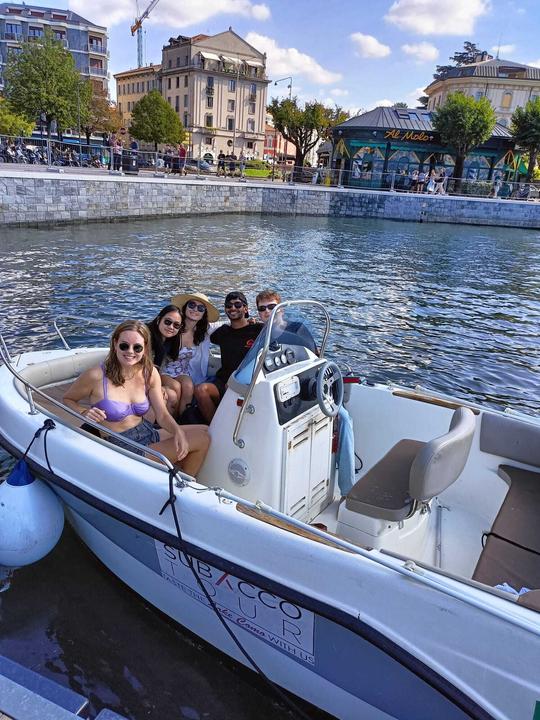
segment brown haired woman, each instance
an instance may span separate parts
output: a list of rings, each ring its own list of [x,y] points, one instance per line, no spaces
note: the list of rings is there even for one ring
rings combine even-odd
[[[179,463],[186,474],[195,475],[204,461],[210,442],[207,428],[203,425],[178,426],[167,410],[163,398],[159,373],[153,364],[149,329],[139,321],[126,321],[116,327],[111,338],[109,353],[102,365],[87,370],[73,384],[64,396],[64,403],[80,414],[129,439],[161,452],[173,463]],[[142,416],[151,408],[154,412],[158,423],[164,429],[158,430]],[[111,436],[110,442],[139,454],[144,453]],[[86,408],[79,404],[84,398],[89,398],[92,407]]]

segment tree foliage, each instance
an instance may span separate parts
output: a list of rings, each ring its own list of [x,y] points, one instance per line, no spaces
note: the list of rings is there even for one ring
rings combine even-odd
[[[60,42],[54,39],[51,31],[47,27],[42,38],[22,43],[21,52],[17,54],[9,53],[4,75],[5,79],[5,93],[14,111],[36,120],[42,115],[46,123],[49,136],[52,121],[56,120],[59,127],[64,128],[76,126],[78,109],[77,90],[81,91],[80,75],[76,69],[73,57]],[[83,96],[79,104],[87,102],[88,98]]]
[[[426,108],[427,108],[428,103],[429,99],[429,96],[425,95],[421,95],[417,100],[419,107]]]
[[[437,80],[445,79],[452,68],[474,63],[477,55],[483,52],[478,48],[476,44],[469,41],[464,42],[463,50],[457,51],[449,58],[453,63],[453,65],[440,65],[436,66],[436,71],[433,77]]]
[[[30,136],[34,128],[35,123],[24,115],[16,113],[10,108],[9,104],[4,98],[0,97],[0,135],[19,136],[26,137]]]
[[[123,124],[121,113],[118,110],[116,104],[110,101],[106,92],[104,89],[93,87],[91,90],[91,98],[83,114],[81,121],[81,125],[86,135],[87,140],[87,144],[90,144],[90,137],[93,132],[108,133],[116,132]]]
[[[403,101],[398,101],[400,102],[395,102],[392,106],[392,108],[397,109],[406,109],[408,108],[408,104],[407,103]]]
[[[433,127],[440,134],[442,143],[450,147],[455,151],[456,159],[454,170],[454,177],[459,181],[462,176],[465,157],[475,147],[488,140],[492,133],[496,122],[496,115],[489,101],[484,97],[477,100],[460,92],[450,93],[445,103],[435,110],[433,114]]]
[[[135,138],[147,142],[153,142],[157,151],[158,143],[181,143],[185,136],[185,130],[178,116],[171,106],[164,100],[158,90],[152,90],[134,105],[129,133]]]
[[[328,108],[318,101],[308,102],[301,108],[296,97],[279,100],[273,97],[268,109],[276,128],[286,140],[294,145],[296,149],[295,166],[295,174],[301,174],[307,153],[322,139],[328,139],[331,134],[331,128],[347,119],[350,115],[340,107]]]
[[[533,177],[538,155],[540,151],[540,97],[528,101],[525,107],[517,107],[512,116],[511,125],[512,133],[518,145],[526,150],[529,156],[527,176],[527,181],[531,181]]]

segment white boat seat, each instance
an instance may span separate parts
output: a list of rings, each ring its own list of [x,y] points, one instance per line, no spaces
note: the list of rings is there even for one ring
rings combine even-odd
[[[470,451],[475,428],[475,415],[469,408],[459,407],[454,413],[447,433],[428,442],[405,439],[400,441],[356,483],[346,497],[346,509],[372,517],[398,522],[410,517],[421,504],[426,504],[457,480],[465,465]]]

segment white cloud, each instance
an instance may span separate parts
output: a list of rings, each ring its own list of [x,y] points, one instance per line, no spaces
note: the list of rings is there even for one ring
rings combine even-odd
[[[400,47],[405,54],[412,56],[418,63],[429,62],[433,62],[439,57],[439,51],[433,44],[426,42],[421,42],[414,44],[405,44]]]
[[[172,29],[182,28],[199,24],[216,15],[222,14],[233,15],[239,15],[261,21],[270,18],[270,11],[267,5],[260,3],[253,3],[249,0],[206,0],[202,2],[198,0],[184,0],[180,3],[175,0],[162,0],[149,16],[146,22],[153,24],[166,24]],[[126,20],[133,21],[135,13],[135,3],[131,0],[117,0],[111,4],[109,0],[94,0],[91,4],[92,21],[110,27]],[[88,12],[88,2],[84,0],[67,0],[70,9],[85,16]],[[143,2],[140,6],[143,8],[147,5]]]
[[[377,107],[390,107],[394,105],[396,101],[387,99],[380,99],[368,105],[367,110],[371,110]]]
[[[348,95],[349,91],[345,89],[335,88],[331,90],[330,91],[330,95],[334,96],[335,97],[343,97]]]
[[[414,32],[421,35],[454,35],[465,36],[473,32],[476,20],[480,17],[488,13],[491,7],[491,0],[395,0],[384,19],[403,30]]]
[[[499,57],[506,55],[512,55],[517,47],[513,44],[505,44],[507,45],[493,46],[489,52],[494,55],[499,55]]]
[[[339,73],[332,72],[322,67],[313,57],[302,52],[295,48],[285,48],[279,47],[274,39],[251,31],[246,37],[246,41],[262,52],[266,52],[267,56],[266,66],[268,75],[273,78],[278,78],[290,75],[294,77],[303,76],[313,81],[326,85],[340,81],[342,77]],[[294,84],[292,94],[296,94]]]
[[[425,95],[424,88],[421,86],[411,91],[405,96],[404,101],[407,102],[408,106],[413,108],[419,106],[418,98]]]
[[[529,63],[525,63],[530,66],[540,68],[540,59],[536,59],[538,60],[527,62]]]
[[[357,32],[350,35],[357,48],[357,54],[363,58],[382,58],[388,56],[391,52],[391,48],[379,42],[375,37]]]

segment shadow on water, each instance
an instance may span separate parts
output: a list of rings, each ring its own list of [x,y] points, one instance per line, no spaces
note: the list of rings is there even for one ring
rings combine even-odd
[[[417,224],[367,220],[241,216],[211,216],[120,224],[100,224],[51,230],[22,229],[3,231],[0,241],[1,292],[0,322],[11,351],[61,346],[51,333],[53,318],[61,313],[101,319],[102,327],[93,331],[81,322],[70,326],[69,338],[76,344],[106,343],[111,325],[127,317],[150,319],[176,292],[195,288],[207,293],[219,308],[229,289],[244,289],[251,302],[262,287],[277,287],[284,297],[319,299],[327,306],[333,321],[328,353],[371,379],[426,387],[497,407],[505,406],[538,414],[540,354],[540,236],[539,232],[463,226]],[[291,718],[257,677],[165,619],[104,569],[67,528],[60,544],[44,561],[15,573],[10,590],[0,595],[0,652],[90,697],[94,712],[105,705],[131,718],[191,718]],[[12,461],[0,452],[0,476],[5,475]]]

